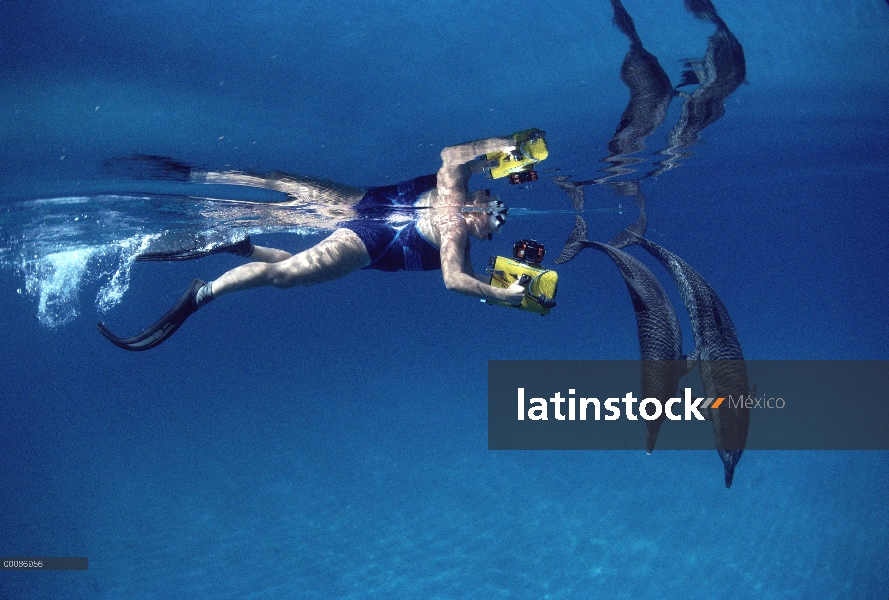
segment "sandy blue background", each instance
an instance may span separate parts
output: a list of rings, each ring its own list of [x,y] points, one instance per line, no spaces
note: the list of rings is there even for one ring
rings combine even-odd
[[[18,240],[6,237],[0,281],[0,555],[89,556],[88,572],[0,572],[0,598],[9,598],[886,598],[889,593],[889,479],[886,453],[748,452],[727,491],[716,452],[654,452],[609,452],[488,452],[485,433],[488,359],[632,359],[639,356],[632,307],[618,272],[604,256],[588,252],[560,269],[559,304],[547,318],[491,306],[445,291],[439,274],[363,272],[315,289],[257,290],[221,299],[194,316],[171,341],[151,352],[131,355],[109,345],[94,329],[99,319],[124,332],[135,331],[163,312],[195,275],[209,280],[239,262],[230,255],[181,264],[138,264],[122,302],[104,313],[95,306],[102,280],[86,277],[71,302],[78,316],[55,328],[38,321],[39,298],[27,292]],[[0,3],[0,211],[32,199],[73,195],[99,177],[103,160],[132,153],[159,154],[209,168],[308,173],[356,185],[389,184],[434,171],[444,145],[534,127],[546,130],[551,152],[545,166],[578,180],[595,177],[628,97],[618,73],[629,42],[612,24],[610,3],[336,2],[104,2],[100,1]],[[749,359],[889,359],[886,186],[889,181],[889,4],[875,0],[780,3],[746,0],[716,6],[746,52],[748,81],[727,100],[725,117],[707,129],[682,166],[642,183],[649,202],[650,236],[692,264],[722,296]],[[678,84],[683,59],[702,55],[714,26],[694,19],[679,2],[626,1],[645,46]],[[472,247],[476,270],[521,237],[536,236],[556,255],[574,222],[571,214],[551,213],[511,218],[504,235]],[[509,205],[554,212],[571,206],[549,175],[526,189],[490,183]],[[606,240],[636,217],[624,198],[623,210],[587,214],[592,239]],[[269,234],[255,241],[298,251],[321,236]],[[622,201],[603,185],[586,188],[588,209],[615,208]],[[676,101],[663,128],[648,140],[650,160],[680,112]]]

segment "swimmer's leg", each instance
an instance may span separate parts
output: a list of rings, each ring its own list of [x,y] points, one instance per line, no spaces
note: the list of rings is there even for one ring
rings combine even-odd
[[[341,278],[370,264],[371,260],[364,243],[354,232],[348,229],[338,229],[318,244],[283,261],[271,263],[252,263],[236,267],[209,284],[213,298],[229,293],[255,287],[272,286],[283,288],[298,286],[308,286]]]
[[[293,256],[291,253],[280,249],[258,246],[253,246],[253,250],[249,257],[252,261],[267,263],[274,263],[281,262],[290,258]]]
[[[338,229],[330,236],[312,248],[279,262],[254,262],[232,269],[210,284],[196,278],[175,305],[156,322],[141,333],[129,338],[122,338],[115,335],[101,323],[97,326],[101,334],[118,347],[132,351],[142,351],[156,347],[171,336],[190,315],[217,296],[249,288],[271,285],[278,287],[307,286],[340,278],[370,264],[371,260],[364,244],[355,233],[347,229]],[[284,252],[273,249],[261,248],[260,252]]]

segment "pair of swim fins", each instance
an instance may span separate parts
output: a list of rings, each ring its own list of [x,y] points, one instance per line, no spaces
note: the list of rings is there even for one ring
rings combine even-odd
[[[226,239],[214,238],[210,236],[196,236],[189,234],[169,234],[153,241],[147,250],[135,258],[139,261],[173,261],[190,260],[225,252],[247,257],[253,253],[253,244],[248,236],[237,242],[231,243]],[[152,325],[135,336],[127,338],[116,336],[102,323],[97,324],[98,331],[107,339],[120,348],[131,351],[143,351],[156,347],[170,337],[185,321],[193,313],[209,299],[199,303],[198,296],[201,288],[207,283],[200,279],[195,279],[173,307]]]

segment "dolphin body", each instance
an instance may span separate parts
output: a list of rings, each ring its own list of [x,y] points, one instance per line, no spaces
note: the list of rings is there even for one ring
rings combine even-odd
[[[647,226],[647,218],[641,205],[640,216],[635,223],[617,235],[608,245],[620,248],[636,244],[641,246],[666,267],[680,292],[691,323],[696,347],[694,353],[698,364],[705,393],[711,398],[746,397],[750,391],[746,365],[733,323],[723,303],[709,284],[694,269],[673,253],[643,237]],[[743,453],[749,429],[750,409],[724,404],[717,409],[705,409],[713,425],[717,451],[724,464],[725,484],[727,488],[731,487],[735,468]]]
[[[676,394],[680,378],[690,370],[694,363],[693,358],[686,362],[681,361],[682,342],[681,329],[674,309],[662,286],[648,268],[637,259],[624,251],[606,244],[587,240],[587,226],[582,216],[576,215],[576,225],[560,255],[554,262],[559,265],[573,259],[583,248],[591,248],[602,251],[610,257],[620,271],[631,297],[636,317],[641,359],[641,378],[642,398],[656,398],[664,403]],[[657,420],[645,420],[648,431],[646,446],[647,454],[652,453],[661,426],[666,417],[662,414]]]

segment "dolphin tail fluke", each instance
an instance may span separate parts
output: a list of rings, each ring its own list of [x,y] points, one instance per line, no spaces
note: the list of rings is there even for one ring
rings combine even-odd
[[[614,13],[614,23],[620,31],[630,39],[631,43],[641,45],[641,40],[636,30],[633,20],[620,1],[621,0],[611,0]]]
[[[576,215],[576,223],[558,258],[554,260],[554,264],[563,264],[573,259],[586,245],[588,228],[586,222],[580,215]]]
[[[640,209],[640,214],[637,221],[622,231],[607,244],[616,248],[622,248],[639,243],[639,238],[643,238],[647,227],[647,216],[643,209]]]
[[[719,18],[714,5],[710,0],[685,0],[685,8],[697,18],[710,21],[715,23]]]
[[[553,178],[555,184],[565,191],[572,203],[572,205],[576,211],[583,211],[585,200],[583,187],[585,182],[576,182],[568,181],[568,176],[560,176]]]

